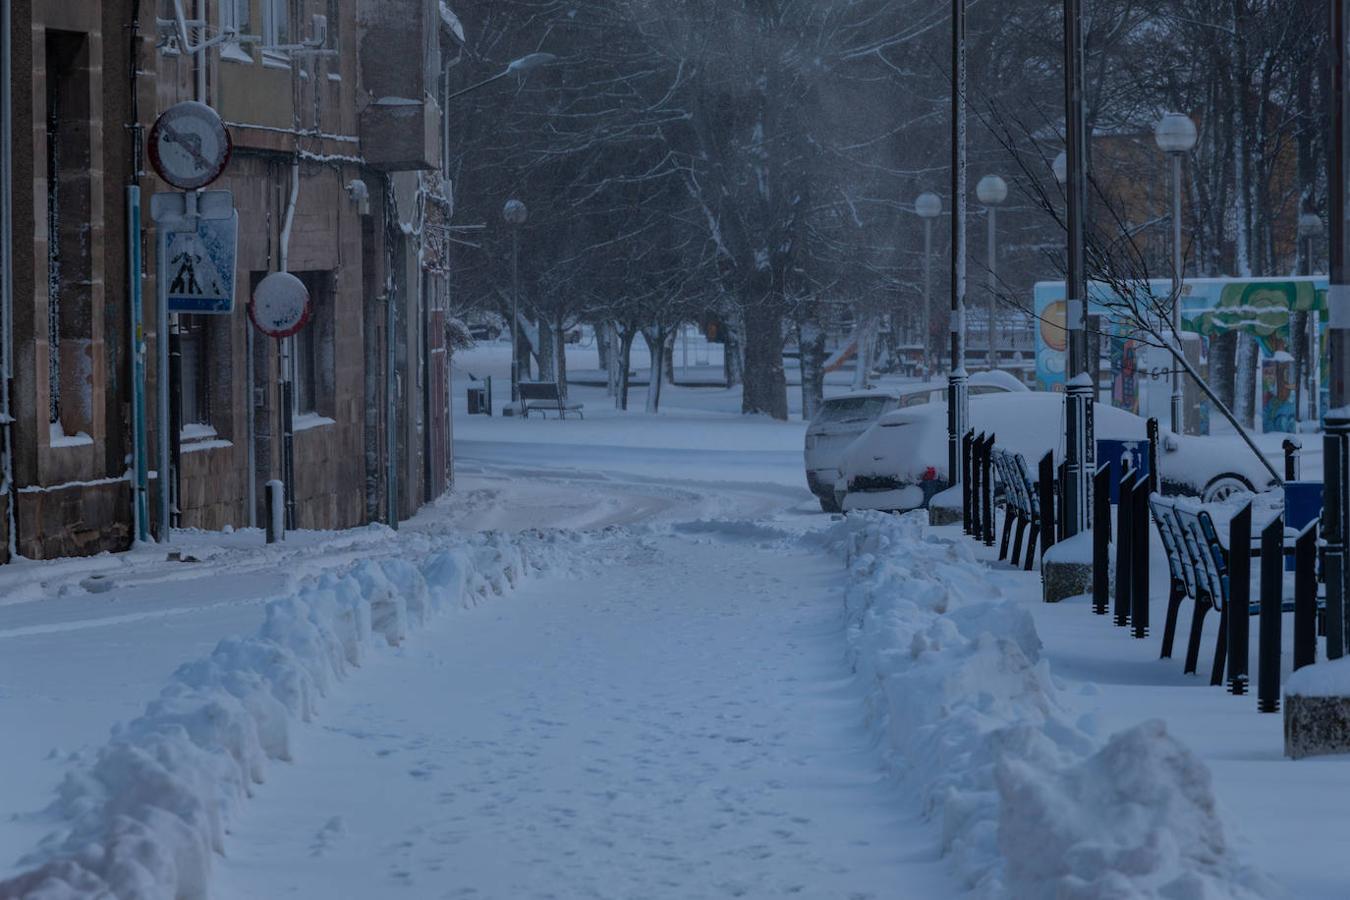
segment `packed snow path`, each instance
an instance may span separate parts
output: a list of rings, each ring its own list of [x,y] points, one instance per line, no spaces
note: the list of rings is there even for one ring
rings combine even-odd
[[[911,814],[915,805],[889,785],[862,722],[859,695],[844,661],[838,561],[826,556],[706,537],[621,538],[589,576],[533,582],[509,597],[441,619],[398,652],[380,655],[328,702],[317,724],[301,736],[297,764],[279,769],[243,812],[217,875],[218,896],[568,898],[791,896],[846,898],[956,895],[937,856],[935,835]]]

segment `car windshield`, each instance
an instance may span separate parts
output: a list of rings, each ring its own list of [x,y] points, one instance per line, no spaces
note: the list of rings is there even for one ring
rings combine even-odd
[[[819,424],[827,424],[866,421],[876,418],[885,410],[887,398],[880,396],[871,397],[851,397],[834,399],[826,401],[817,420]]]

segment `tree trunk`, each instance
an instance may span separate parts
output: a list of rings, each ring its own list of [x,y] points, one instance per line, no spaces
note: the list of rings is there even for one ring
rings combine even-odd
[[[745,360],[742,409],[743,414],[766,414],[777,420],[787,420],[786,380],[782,360],[783,342],[781,304],[774,287],[763,293],[758,293],[743,311],[744,326]]]
[[[1231,409],[1235,406],[1235,364],[1238,336],[1236,332],[1226,332],[1217,336],[1212,340],[1209,357],[1210,363],[1210,381],[1221,401]]]
[[[550,322],[545,317],[540,316],[536,324],[538,336],[537,346],[535,352],[536,361],[541,381],[557,380],[557,371],[555,365],[555,332]]]
[[[666,341],[663,352],[664,361],[663,368],[663,376],[667,382],[673,385],[675,382],[674,373],[675,369],[674,364],[674,341],[669,339],[670,337],[669,332],[662,331],[668,335]]]
[[[643,335],[649,347],[652,362],[649,378],[645,412],[655,415],[659,410],[661,390],[666,376],[666,367],[668,363],[668,332],[664,326],[659,326],[653,329],[643,329]]]
[[[800,351],[802,414],[803,421],[811,421],[823,401],[824,383],[824,363],[827,357],[826,348],[826,333],[816,318],[817,310],[813,306],[798,324],[798,336]]]
[[[723,321],[723,330],[722,335],[724,355],[724,383],[727,388],[732,388],[743,383],[744,367],[740,323],[730,315],[725,315]]]
[[[609,331],[606,323],[600,323],[593,326],[600,369],[608,373],[610,369],[610,352]]]
[[[636,329],[627,331],[621,331],[619,337],[620,342],[619,355],[620,370],[619,391],[616,400],[617,407],[625,412],[628,408],[628,399],[630,383],[631,359],[631,351],[636,333]]]
[[[554,323],[555,371],[560,397],[566,400],[567,394],[566,334],[564,328],[565,324],[560,313]]]

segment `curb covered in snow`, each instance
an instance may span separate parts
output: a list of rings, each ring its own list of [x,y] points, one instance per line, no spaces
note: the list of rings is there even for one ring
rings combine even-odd
[[[1002,596],[993,573],[976,560],[967,544],[932,538],[920,517],[853,515],[831,535],[849,563],[846,601],[850,658],[866,689],[869,722],[883,742],[891,770],[920,793],[926,812],[940,822],[943,848],[968,886],[981,896],[1029,898],[1255,898],[1279,893],[1267,879],[1238,860],[1226,840],[1207,766],[1154,719],[1102,742],[1071,722],[1052,677],[1030,612]]]
[[[313,718],[320,698],[380,644],[397,645],[444,606],[465,605],[512,588],[522,576],[570,558],[553,551],[570,538],[560,533],[484,534],[455,539],[453,547],[428,551],[418,566],[401,558],[361,561],[342,573],[318,576],[292,595],[267,603],[264,623],[252,637],[223,639],[208,657],[182,665],[141,717],[116,729],[90,766],[67,775],[49,812],[62,823],[24,862],[26,871],[0,884],[2,898],[207,898],[212,855],[223,850],[227,822],[235,806],[263,781],[268,760],[291,760],[292,724]]]

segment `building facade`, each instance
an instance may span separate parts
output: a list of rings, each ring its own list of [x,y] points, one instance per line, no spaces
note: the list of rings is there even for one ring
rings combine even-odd
[[[164,377],[170,393],[171,470],[150,477],[151,495],[168,485],[176,527],[215,529],[260,524],[267,481],[286,479],[295,527],[333,529],[404,518],[449,487],[451,467],[445,271],[439,252],[451,214],[441,161],[446,129],[440,100],[463,35],[452,13],[435,0],[10,0],[13,236],[7,267],[14,286],[5,321],[9,416],[1,416],[7,452],[0,557],[44,558],[125,549],[133,539],[133,354],[144,352],[150,449],[160,434],[153,399]],[[233,159],[211,190],[231,191],[239,217],[234,310],[228,315],[175,315],[166,335],[173,362],[157,372],[155,193],[171,190],[144,163],[143,137],[159,114],[184,99],[207,103],[221,115],[233,139]],[[283,344],[252,327],[247,309],[253,286],[277,270],[295,274],[309,289],[312,314],[306,328]],[[129,221],[130,187],[139,188],[143,227],[138,233]],[[145,301],[141,322],[132,321],[131,293],[137,280]],[[295,415],[283,417],[282,381],[289,381]]]

